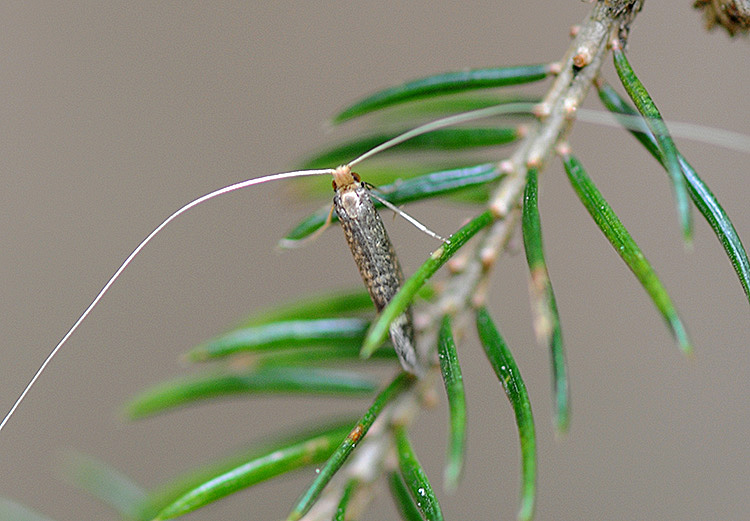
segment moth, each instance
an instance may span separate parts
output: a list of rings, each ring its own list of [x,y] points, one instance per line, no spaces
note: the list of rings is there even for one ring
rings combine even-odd
[[[277,180],[318,175],[333,175],[334,197],[334,208],[342,224],[346,238],[371,298],[379,312],[393,298],[403,282],[403,273],[381,219],[374,206],[371,197],[376,197],[350,168],[355,164],[412,138],[437,129],[508,112],[518,108],[510,104],[485,108],[445,117],[414,128],[376,146],[343,166],[333,169],[302,170],[278,173],[245,180],[212,191],[187,203],[171,214],[146,236],[126,258],[62,338],[46,357],[0,423],[0,432],[4,428],[30,390],[59,351],[143,248],[172,221],[195,207],[224,194]],[[389,331],[392,342],[404,369],[418,375],[421,371],[415,345],[411,308],[393,321]],[[401,215],[418,228],[432,236],[445,242],[450,242],[432,232],[384,199],[378,198],[383,204]]]
[[[333,207],[338,217],[346,239],[367,290],[378,312],[382,310],[399,290],[404,280],[403,272],[382,220],[376,210],[369,190],[357,173],[352,172],[349,166],[343,165],[334,170],[332,183],[334,191]],[[389,329],[390,338],[402,366],[406,371],[416,374],[422,373],[414,340],[414,331],[411,306],[391,323]]]

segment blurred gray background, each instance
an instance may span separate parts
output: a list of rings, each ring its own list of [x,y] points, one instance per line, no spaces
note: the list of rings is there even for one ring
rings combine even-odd
[[[0,404],[5,412],[41,361],[132,248],[170,212],[192,198],[230,182],[288,169],[304,154],[328,141],[322,123],[344,105],[373,90],[417,77],[454,69],[558,60],[569,44],[568,29],[586,16],[590,3],[529,0],[522,2],[351,2],[157,3],[5,2],[0,10],[0,176],[0,288]],[[750,317],[747,300],[717,240],[698,216],[693,252],[683,249],[666,176],[626,132],[580,123],[571,137],[572,146],[658,271],[691,331],[696,349],[694,361],[683,358],[645,294],[582,209],[556,161],[541,180],[541,206],[548,258],[562,316],[572,380],[574,413],[570,436],[556,441],[551,424],[547,351],[535,344],[530,325],[523,254],[505,257],[497,266],[490,306],[525,375],[536,414],[539,462],[538,519],[741,519],[750,511],[750,448],[746,433],[750,425]],[[278,182],[213,201],[176,222],[140,256],[57,358],[0,437],[0,493],[58,520],[115,519],[108,509],[59,480],[59,455],[70,448],[104,459],[146,486],[299,422],[338,410],[361,411],[368,400],[266,399],[201,406],[134,424],[122,423],[116,412],[127,397],[156,382],[183,373],[178,355],[252,311],[318,290],[357,285],[360,280],[340,233],[334,228],[306,249],[280,253],[274,247],[281,234],[319,204],[299,202]],[[632,32],[629,57],[667,118],[748,133],[748,43],[704,31],[699,15],[685,2],[647,2]],[[474,337],[460,347],[469,396],[470,448],[464,485],[454,496],[440,495],[447,519],[514,519],[518,508],[518,457],[513,415]],[[746,155],[678,138],[678,144],[719,197],[746,243],[750,243]],[[189,519],[282,519],[312,476],[310,472],[264,485],[193,514]],[[421,416],[413,434],[415,447],[439,490],[446,429],[445,403]],[[407,273],[423,262],[435,243],[402,221],[387,223]],[[414,214],[439,233],[451,233],[474,209],[433,203],[414,206]],[[368,519],[395,519],[388,498]],[[617,81],[610,62],[604,75]]]

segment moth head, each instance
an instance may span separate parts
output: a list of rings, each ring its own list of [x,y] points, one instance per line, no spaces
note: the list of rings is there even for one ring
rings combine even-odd
[[[332,184],[334,191],[357,183],[361,182],[359,175],[351,171],[351,168],[347,165],[341,165],[332,172],[333,178]]]

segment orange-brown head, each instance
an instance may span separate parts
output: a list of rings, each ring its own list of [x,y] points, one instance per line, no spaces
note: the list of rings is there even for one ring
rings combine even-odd
[[[362,182],[358,174],[351,171],[350,167],[347,165],[341,165],[334,170],[332,184],[335,191],[341,188],[350,186],[351,184]]]

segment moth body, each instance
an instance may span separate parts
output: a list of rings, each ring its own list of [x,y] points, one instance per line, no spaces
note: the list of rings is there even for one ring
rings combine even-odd
[[[351,172],[349,166],[341,166],[333,173],[334,207],[348,244],[365,285],[377,310],[381,311],[399,290],[403,282],[403,272],[383,223],[372,201],[369,191],[356,173]],[[391,340],[403,368],[412,373],[420,372],[414,340],[414,333],[411,307],[391,323],[389,332]]]

